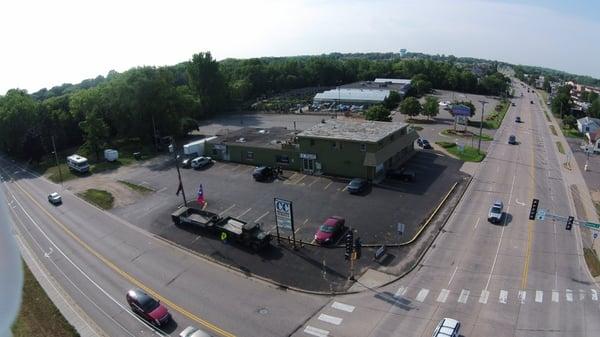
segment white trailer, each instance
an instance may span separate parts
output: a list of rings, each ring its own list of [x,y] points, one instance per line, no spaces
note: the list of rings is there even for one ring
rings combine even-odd
[[[107,161],[112,162],[118,160],[118,151],[113,149],[105,149],[104,152],[104,156]]]
[[[183,148],[184,155],[192,157],[193,156],[204,156],[205,154],[205,142],[218,138],[215,136],[211,137],[210,137],[195,141],[184,145]]]
[[[89,164],[87,158],[84,157],[76,154],[67,157],[67,164],[70,169],[81,173],[85,173],[89,171]]]

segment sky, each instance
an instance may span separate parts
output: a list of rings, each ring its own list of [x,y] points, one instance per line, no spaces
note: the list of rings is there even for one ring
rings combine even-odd
[[[85,79],[107,74],[110,70],[123,71],[138,66],[159,66],[176,64],[190,59],[195,52],[210,51],[216,59],[273,56],[310,55],[337,52],[397,52],[404,47],[407,51],[493,59],[518,64],[537,65],[600,78],[600,46],[598,35],[600,31],[600,0],[330,0],[262,0],[255,1],[231,0],[208,1],[200,0],[107,0],[99,1],[65,0],[4,0],[0,5],[0,95],[12,88],[21,88],[32,92],[64,83],[77,83]]]

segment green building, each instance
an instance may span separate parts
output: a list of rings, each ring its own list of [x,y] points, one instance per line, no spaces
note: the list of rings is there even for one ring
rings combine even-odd
[[[308,174],[366,178],[374,181],[384,177],[386,170],[399,166],[414,153],[414,142],[419,136],[407,123],[343,120],[327,120],[299,133],[285,128],[275,128],[263,129],[245,128],[222,135],[208,142],[206,150],[214,159],[253,165],[281,166],[286,169],[295,170]]]

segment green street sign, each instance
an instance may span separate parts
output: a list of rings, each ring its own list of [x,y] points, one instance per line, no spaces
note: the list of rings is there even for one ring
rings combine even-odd
[[[600,229],[600,224],[588,222],[584,223],[584,226],[589,228],[596,229]]]

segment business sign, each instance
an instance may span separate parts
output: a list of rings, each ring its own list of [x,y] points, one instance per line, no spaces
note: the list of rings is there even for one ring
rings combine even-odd
[[[464,105],[454,105],[452,108],[452,114],[455,116],[466,116],[470,117],[471,115],[471,110],[468,106]]]
[[[274,202],[276,222],[277,227],[282,229],[291,230],[293,231],[293,219],[292,202],[282,199],[274,198]]]
[[[303,159],[311,159],[315,160],[316,158],[316,154],[310,154],[304,153],[300,153],[300,158]]]

